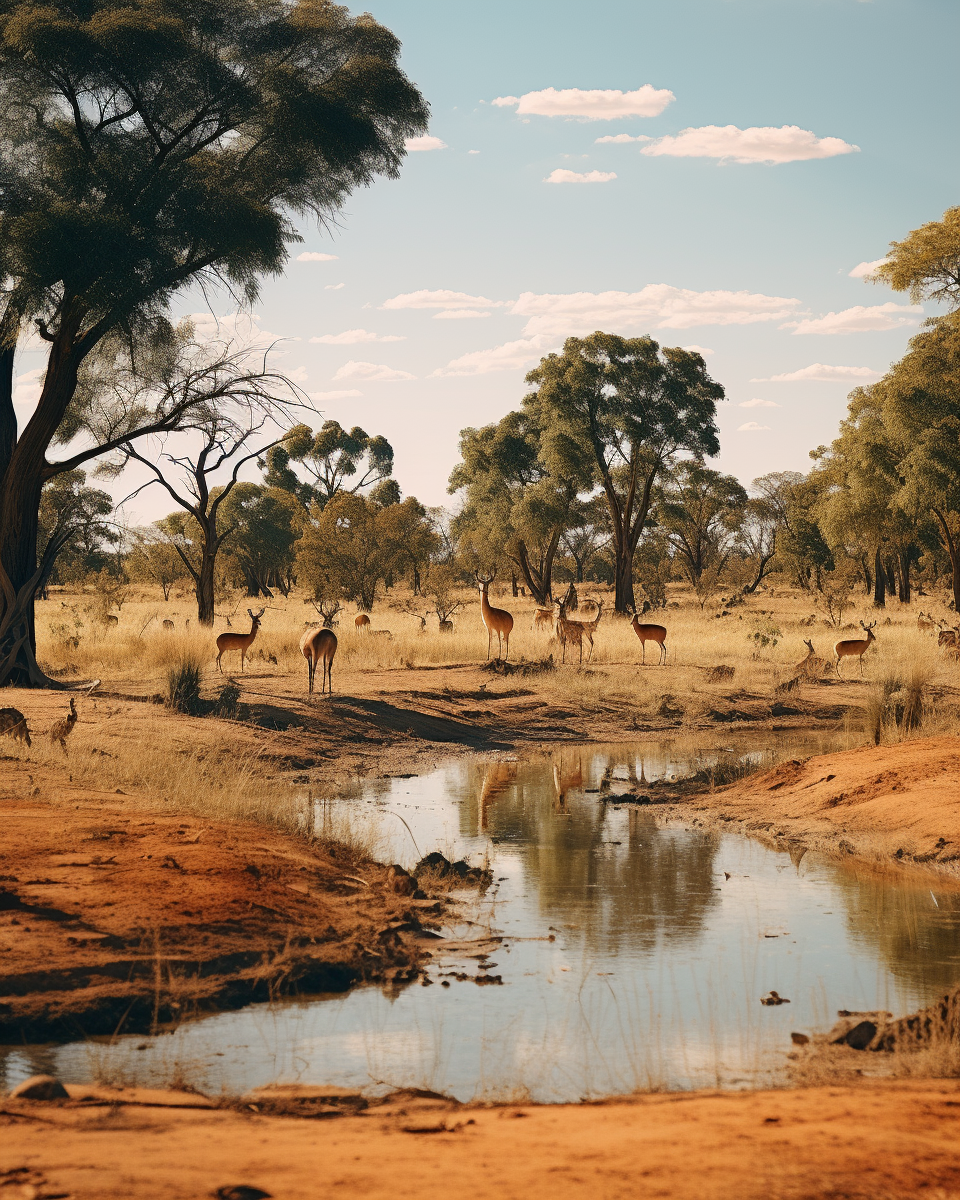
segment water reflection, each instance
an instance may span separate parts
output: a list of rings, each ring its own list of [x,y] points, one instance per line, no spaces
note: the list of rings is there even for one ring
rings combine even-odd
[[[464,1099],[526,1087],[537,1100],[566,1100],[647,1086],[684,1087],[777,1081],[793,1029],[810,1030],[829,1024],[836,1008],[908,1010],[929,1002],[960,977],[960,897],[895,877],[887,879],[796,851],[771,849],[740,835],[658,825],[654,811],[616,803],[615,795],[740,754],[795,756],[831,748],[822,741],[794,738],[777,746],[744,738],[724,746],[672,743],[562,749],[530,760],[459,761],[422,777],[361,783],[339,799],[305,797],[304,818],[331,829],[341,817],[366,820],[381,830],[379,854],[410,866],[423,849],[490,862],[496,882],[483,901],[470,900],[464,913],[503,932],[495,963],[503,988],[456,981],[449,988],[414,986],[397,995],[364,988],[339,999],[310,999],[227,1014],[182,1027],[174,1038],[120,1039],[115,1046],[0,1049],[0,1072],[11,1082],[38,1069],[80,1081],[97,1067],[143,1083],[166,1083],[179,1062],[190,1062],[198,1086],[235,1092],[282,1078],[360,1087],[377,1080],[446,1090]],[[774,988],[792,1004],[764,1009],[758,999]],[[460,974],[476,975],[476,962],[463,960]]]

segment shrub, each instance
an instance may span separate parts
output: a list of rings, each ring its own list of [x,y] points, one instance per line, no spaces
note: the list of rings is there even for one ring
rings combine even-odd
[[[201,715],[200,689],[204,670],[198,658],[186,655],[168,669],[166,703],[175,710],[188,715]]]

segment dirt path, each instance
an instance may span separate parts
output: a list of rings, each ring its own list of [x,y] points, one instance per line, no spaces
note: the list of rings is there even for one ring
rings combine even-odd
[[[960,1087],[952,1081],[740,1093],[707,1093],[643,1097],[632,1101],[582,1106],[470,1108],[402,1094],[357,1116],[308,1120],[235,1111],[113,1106],[95,1102],[50,1104],[5,1100],[0,1111],[0,1197],[68,1196],[75,1200],[182,1200],[245,1184],[279,1200],[310,1200],[331,1195],[397,1200],[455,1194],[465,1200],[524,1200],[538,1196],[613,1198],[671,1197],[675,1200],[803,1200],[826,1197],[862,1200],[955,1200],[960,1193]]]
[[[7,761],[0,802],[0,1041],[34,1041],[149,1029],[154,1022],[182,1018],[199,1009],[230,1008],[283,991],[342,991],[358,980],[400,981],[416,976],[424,952],[417,938],[421,924],[434,924],[440,911],[437,901],[397,894],[390,870],[256,824],[180,818],[127,806],[114,794],[93,792],[59,781],[56,804],[9,794],[28,792],[36,772]]]

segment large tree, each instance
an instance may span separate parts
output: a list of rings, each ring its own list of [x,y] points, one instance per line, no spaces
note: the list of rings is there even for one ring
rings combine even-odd
[[[737,479],[706,467],[699,463],[687,460],[679,463],[666,476],[657,493],[655,513],[657,523],[663,531],[692,584],[696,586],[707,567],[723,568],[736,540],[747,501],[746,491]]]
[[[328,0],[49,0],[40,8],[28,0],[0,0],[0,272],[5,284],[0,309],[0,674],[23,683],[45,682],[34,656],[33,599],[44,565],[37,566],[37,521],[43,484],[99,455],[105,447],[89,442],[58,462],[47,454],[73,404],[82,363],[107,334],[119,329],[134,340],[161,329],[170,301],[191,283],[221,284],[252,302],[263,274],[279,272],[297,235],[291,217],[310,213],[329,222],[355,187],[398,172],[407,136],[426,130],[427,105],[399,68],[397,38],[367,15],[355,17]],[[41,397],[23,431],[18,431],[12,400],[13,360],[18,344],[34,332],[48,344]],[[120,441],[172,426],[152,412],[128,414]]]
[[[628,338],[597,332],[587,338],[568,338],[561,354],[549,354],[526,378],[537,389],[524,399],[524,409],[536,414],[542,434],[544,464],[556,478],[576,478],[586,471],[603,493],[609,512],[615,564],[615,606],[619,613],[635,609],[633,581],[633,556],[649,515],[655,485],[661,473],[683,452],[696,458],[718,454],[719,442],[715,418],[717,402],[725,398],[722,386],[710,377],[700,354],[678,348],[663,348],[650,337]]]
[[[394,455],[391,445],[383,435],[370,436],[358,426],[346,431],[336,420],[327,420],[315,435],[305,423],[293,428],[282,446],[275,447],[265,455],[262,465],[265,470],[265,482],[270,486],[282,488],[297,496],[305,508],[315,503],[322,507],[340,493],[374,492],[385,485],[397,487],[392,479]],[[300,479],[293,467],[293,463],[300,465],[309,478],[305,481]]]

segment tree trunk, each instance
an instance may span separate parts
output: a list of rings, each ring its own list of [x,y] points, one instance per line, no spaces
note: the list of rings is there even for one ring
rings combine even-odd
[[[902,603],[910,604],[911,599],[911,582],[910,577],[911,561],[911,547],[907,546],[899,551],[900,579],[899,598]]]
[[[416,597],[422,594],[422,582],[420,570],[418,564],[414,562],[412,571],[413,579],[413,593]]]
[[[870,595],[873,590],[873,580],[868,560],[862,556],[860,560],[860,565],[863,575],[866,595]]]
[[[615,542],[615,611],[625,614],[635,611],[636,607],[633,576],[633,550],[631,546]]]
[[[951,528],[945,511],[934,508],[932,511],[940,528],[940,536],[941,542],[949,554],[952,570],[952,583],[954,602],[954,610],[960,613],[960,541]]]
[[[885,570],[886,578],[887,592],[888,596],[896,596],[897,588],[894,559],[892,557],[888,557]]]
[[[885,570],[882,560],[880,548],[878,547],[875,553],[874,566],[874,580],[873,603],[874,607],[885,608],[886,590]]]
[[[198,609],[198,619],[200,624],[208,627],[213,625],[215,605],[214,597],[215,587],[215,564],[217,547],[204,545],[199,571],[196,576],[195,587]]]

